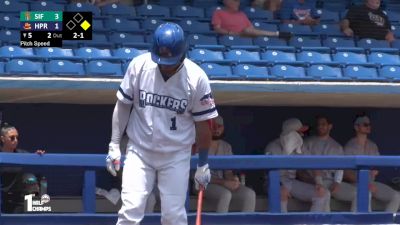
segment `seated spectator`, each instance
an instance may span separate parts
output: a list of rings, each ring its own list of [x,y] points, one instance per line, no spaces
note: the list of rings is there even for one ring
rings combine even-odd
[[[380,155],[379,153],[378,146],[372,141],[367,137],[371,132],[371,123],[369,117],[365,115],[358,115],[354,122],[354,129],[356,133],[355,137],[349,140],[344,147],[344,153],[347,155],[365,155],[376,156]],[[397,191],[385,184],[378,182],[374,181],[379,171],[377,170],[370,170],[370,178],[369,189],[372,197],[385,203],[386,203],[386,211],[391,212],[397,212],[399,208],[400,204],[400,195]],[[357,175],[355,171],[351,170],[346,170],[344,174],[344,179],[349,182],[355,185],[357,182]]]
[[[255,0],[252,2],[252,6],[255,7],[262,8],[269,11],[275,12],[279,10],[280,10],[281,6],[282,0]]]
[[[286,212],[288,211],[287,207],[289,198],[293,197],[302,201],[310,202],[312,203],[310,211],[315,212],[327,212],[326,206],[330,204],[330,192],[321,185],[319,184],[313,185],[296,179],[296,170],[281,170],[281,177],[280,181],[281,185],[281,212]],[[303,133],[309,128],[303,125],[299,119],[295,118],[290,118],[283,122],[282,127],[282,131],[280,137],[268,144],[265,149],[265,154],[280,155],[298,155],[302,154],[303,142]]]
[[[313,2],[311,1],[301,0],[297,0],[293,2],[292,1],[288,2],[283,2],[283,4],[287,4],[281,12],[281,19],[282,19],[284,23],[291,23],[305,25],[315,25],[319,23],[319,19],[315,17],[316,13],[315,12],[315,6]]]
[[[18,167],[2,167],[0,170],[1,177],[2,191],[2,211],[6,213],[22,213],[24,210],[24,196],[28,194],[33,194],[38,195],[40,191],[37,176],[30,173],[25,173],[22,168]],[[3,124],[5,125],[0,129],[0,148],[2,152],[11,153],[29,153],[24,150],[18,149],[18,140],[19,136],[18,132],[16,128],[7,124]],[[37,150],[36,153],[41,155],[46,152],[43,150]]]
[[[328,190],[330,190],[332,197],[341,201],[351,202],[351,211],[355,212],[356,208],[356,187],[346,182],[342,182],[343,176],[343,170],[313,170],[312,173],[307,173],[310,175],[314,175],[311,183],[322,185]],[[343,155],[343,147],[329,135],[333,127],[333,125],[329,118],[325,116],[318,116],[316,119],[317,134],[308,138],[304,140],[304,149],[305,154],[316,155]],[[330,205],[327,205],[325,210],[330,211]]]
[[[341,23],[341,28],[343,33],[347,36],[356,36],[360,38],[371,38],[379,40],[386,40],[390,42],[394,41],[395,39],[393,32],[391,30],[391,25],[389,20],[387,16],[380,7],[381,0],[366,0],[364,5],[355,6],[349,9],[344,19]]]
[[[252,24],[248,18],[245,13],[239,10],[240,0],[223,0],[224,8],[219,10],[215,11],[212,18],[212,23],[214,31],[222,35],[238,35],[247,37],[268,36],[274,36],[286,39],[290,39],[291,34],[287,32],[272,31],[260,30],[255,28]]]
[[[204,196],[205,200],[210,201],[216,206],[216,212],[221,213],[225,213],[229,211],[230,204],[237,204],[241,206],[241,212],[255,212],[256,195],[253,190],[241,184],[238,177],[234,174],[232,170],[226,170],[224,171],[211,171],[211,181],[204,192]],[[209,156],[218,155],[232,155],[232,150],[231,145],[222,139],[224,132],[224,126],[222,117],[218,116],[214,121],[214,125],[212,130],[213,138],[209,152]]]

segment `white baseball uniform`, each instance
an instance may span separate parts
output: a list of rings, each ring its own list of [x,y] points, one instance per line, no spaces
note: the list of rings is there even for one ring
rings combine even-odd
[[[118,100],[126,104],[133,104],[133,109],[128,121],[127,132],[129,139],[122,181],[122,191],[121,196],[123,204],[119,212],[118,225],[138,225],[143,218],[147,197],[153,189],[154,182],[157,178],[161,201],[161,224],[166,225],[187,225],[187,220],[185,204],[190,168],[191,147],[195,140],[195,131],[194,122],[212,119],[218,115],[211,92],[207,76],[201,68],[190,60],[185,59],[182,65],[174,75],[165,81],[158,68],[158,65],[151,60],[151,54],[147,53],[133,59],[128,68],[117,94]]]
[[[302,201],[311,202],[312,204],[310,211],[315,212],[324,212],[327,204],[326,202],[330,200],[330,195],[329,191],[325,191],[324,197],[317,197],[315,191],[311,192],[310,190],[315,190],[314,185],[300,181],[296,179],[296,170],[281,170],[281,177],[280,181],[282,185],[286,188],[293,197]],[[275,155],[285,155],[281,144],[281,140],[278,138],[267,145],[265,149],[265,153]],[[281,201],[281,212],[287,212],[287,202]]]
[[[329,190],[329,189],[334,182],[338,183],[339,187],[335,193],[331,193],[332,196],[337,199],[343,201],[347,201],[351,202],[351,210],[354,211],[356,210],[356,198],[357,200],[356,191],[356,187],[346,182],[342,182],[343,176],[343,170],[323,170],[322,173],[323,184],[325,188]],[[312,136],[304,140],[304,149],[305,154],[316,155],[344,155],[342,146],[336,141],[333,138],[329,137],[326,139],[321,138],[317,136]],[[326,211],[330,211],[330,204],[326,204]]]
[[[400,195],[398,192],[387,185],[379,182],[371,181],[377,188],[377,192],[373,194],[372,198],[373,197],[381,201],[386,203],[386,211],[393,212],[397,212],[399,208],[400,204]],[[379,152],[378,147],[375,143],[368,139],[364,146],[357,143],[357,139],[352,137],[347,143],[344,148],[345,155],[367,155],[376,156],[380,155]]]

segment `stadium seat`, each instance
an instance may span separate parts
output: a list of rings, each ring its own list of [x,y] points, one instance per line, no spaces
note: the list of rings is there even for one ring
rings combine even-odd
[[[368,56],[368,62],[383,65],[396,65],[400,66],[400,58],[398,54],[391,54],[380,52],[371,52]]]
[[[368,67],[357,65],[348,65],[350,66],[346,66],[343,70],[343,74],[345,77],[349,77],[358,81],[384,81],[385,79],[386,78],[378,77],[377,69],[374,67]]]
[[[181,5],[176,5],[176,6],[172,8],[172,16],[180,18],[204,18],[204,9],[202,8],[193,7],[189,6]]]
[[[302,51],[298,53],[297,54],[297,59],[298,61],[302,61],[310,63],[327,63],[331,62],[331,57],[329,53],[322,53],[314,51]]]
[[[181,19],[183,20],[179,21],[179,24],[185,32],[189,33],[200,34],[211,34],[215,35],[214,31],[211,30],[209,22],[201,22],[194,19]]]
[[[142,28],[145,30],[149,31],[153,31],[161,24],[165,22],[167,22],[161,19],[152,18],[148,18],[143,21],[142,22]]]
[[[288,65],[274,65],[271,69],[271,75],[276,77],[285,79],[286,80],[311,80],[311,78],[310,77],[306,77],[305,70],[303,67]]]
[[[253,26],[258,29],[269,31],[278,31],[278,28],[276,24],[269,23],[257,21],[253,21]]]
[[[84,46],[100,48],[112,48],[114,47],[114,43],[111,43],[108,39],[106,34],[100,33],[92,33],[92,40],[79,40],[78,42]]]
[[[315,38],[304,36],[302,37],[294,37],[289,41],[289,45],[297,48],[306,47],[321,47],[321,42],[319,38]]]
[[[227,65],[222,65],[214,63],[203,63],[199,66],[203,69],[210,79],[215,80],[213,79],[218,79],[227,80],[232,79],[236,80],[241,78],[238,76],[234,76],[232,73],[231,66]]]
[[[185,5],[186,1],[184,0],[158,0],[158,4],[162,6],[166,6],[171,7],[179,5]]]
[[[249,7],[245,7],[243,10],[243,12],[247,15],[250,20],[258,19],[267,20],[269,21],[274,20],[273,12],[271,11],[264,10],[260,8]]]
[[[23,11],[29,11],[29,9],[28,4],[24,3],[20,3],[19,1],[13,0],[0,0],[0,12],[10,13],[15,12],[19,13]]]
[[[42,75],[43,73],[43,64],[40,62],[34,62],[29,60],[23,59],[13,59],[7,62],[6,61],[5,69],[6,73],[10,74],[11,75],[17,75],[21,74],[28,75]]]
[[[340,25],[338,24],[331,24],[323,23],[325,24],[320,24],[313,26],[313,32],[317,34],[324,35],[338,36],[342,36],[343,34],[340,29]]]
[[[323,8],[325,10],[327,10],[335,12],[342,12],[346,10],[347,6],[347,5],[342,3],[342,2],[338,1],[340,2],[334,1],[324,1]]]
[[[142,32],[144,31],[140,29],[140,25],[138,21],[134,20],[129,20],[125,18],[117,17],[112,17],[107,20],[105,20],[105,27],[113,31],[132,32],[139,33],[137,32]]]
[[[30,5],[30,11],[64,11],[64,5],[60,4],[57,4],[51,1],[39,1],[37,2],[32,2]]]
[[[400,49],[400,40],[398,39],[397,39],[391,43],[391,47],[393,48]]]
[[[20,25],[19,18],[13,16],[2,14],[2,16],[0,18],[0,30],[1,28],[6,29],[20,29]]]
[[[146,49],[150,47],[150,45],[149,43],[145,43],[145,39],[143,35],[138,34],[120,33],[112,33],[110,37],[110,41],[113,43],[127,47],[131,47],[143,49]]]
[[[108,76],[123,76],[121,64],[119,63],[113,63],[103,60],[90,60],[86,65],[86,70],[87,74],[91,75]]]
[[[258,46],[253,45],[252,39],[250,38],[237,36],[227,35],[222,35],[224,36],[219,36],[218,40],[219,44],[233,48],[252,49],[258,49]]]
[[[379,75],[382,77],[389,78],[387,79],[392,79],[396,81],[400,81],[400,66],[384,66],[379,69]]]
[[[307,75],[316,79],[321,80],[332,80],[330,81],[339,80],[348,80],[348,78],[344,78],[342,74],[342,69],[338,66],[320,64],[318,65],[311,65],[311,66],[307,68]]]
[[[74,58],[74,54],[72,49],[59,48],[55,47],[43,47],[41,48],[36,48],[35,51],[35,55],[39,57],[47,60],[52,59],[72,59]]]
[[[4,46],[0,48],[0,58],[37,58],[34,54],[33,49],[31,48],[21,48],[17,46]]]
[[[325,22],[339,22],[340,20],[339,14],[338,12],[334,12],[323,9],[320,9],[316,10],[316,15],[319,17],[320,21]]]
[[[109,31],[109,29],[107,28],[105,28],[104,24],[103,19],[93,19],[92,22],[93,31],[96,32],[100,32]]]
[[[217,2],[219,1],[211,0],[192,0],[191,3],[192,1],[192,6],[196,7],[207,8],[205,9],[216,8],[214,7],[221,5]]]
[[[108,4],[102,7],[101,6],[101,11],[102,15],[111,16],[136,16],[136,12],[134,7],[122,4],[117,4],[113,3],[115,4]]]
[[[294,52],[287,52],[276,50],[268,50],[264,52],[261,52],[261,59],[272,63],[283,62],[288,63],[295,62],[296,60],[296,58]]]
[[[6,74],[5,73],[5,63],[1,61],[0,62],[0,75]]]
[[[52,60],[46,63],[45,64],[45,70],[47,74],[54,75],[64,75],[77,76],[81,76],[85,74],[84,67],[82,63],[69,61],[67,60]]]
[[[367,63],[367,60],[365,54],[356,53],[352,52],[338,52],[334,54],[333,55],[333,61],[336,62],[344,64],[360,64]]]
[[[215,2],[214,5],[209,7],[202,7],[204,8],[205,8],[205,17],[211,19],[213,15],[215,10],[219,10],[222,9],[222,6],[219,6],[215,5]],[[200,1],[202,0],[198,0]],[[199,6],[201,7],[203,6]]]
[[[133,48],[128,48],[124,47],[124,48],[113,49],[112,51],[112,55],[115,59],[116,58],[127,60],[130,60],[138,56],[147,52],[148,51],[142,50],[141,50]]]
[[[393,23],[399,23],[400,21],[400,10],[398,11],[393,11],[393,9],[389,9],[391,10],[387,10],[386,12],[389,20]]]
[[[321,42],[323,42],[323,46],[332,48],[343,47],[355,47],[355,44],[353,39],[351,38],[333,37],[328,37]]]
[[[243,63],[264,63],[260,61],[260,56],[258,51],[248,51],[240,49],[232,49],[234,50],[230,50],[224,53],[224,58],[229,61]]]
[[[188,53],[189,58],[194,61],[199,62],[225,62],[223,54],[221,51],[216,51],[205,49],[198,49],[197,48],[190,50]]]
[[[217,37],[215,35],[207,36],[209,35],[195,34],[189,34],[187,38],[190,47],[191,46],[198,47],[216,50],[223,50],[225,47],[226,46],[218,45]]]
[[[91,59],[111,59],[112,57],[109,49],[99,49],[91,47],[81,47],[83,48],[75,49],[74,50],[75,56],[81,57],[88,60]]]
[[[2,40],[3,44],[14,44],[19,45],[20,39],[20,34],[19,30],[0,30],[0,40]]]
[[[361,38],[358,42],[357,40],[357,46],[365,49],[376,48],[390,48],[390,45],[388,41],[384,40],[378,40],[366,38],[362,39]]]
[[[257,66],[249,64],[239,64],[235,66],[233,66],[233,74],[245,78],[243,79],[252,80],[265,80],[269,78],[268,68],[264,66]]]
[[[99,16],[100,14],[100,9],[92,4],[86,3],[76,2],[78,3],[71,3],[66,6],[66,11],[75,12],[82,12],[87,11],[92,12],[94,16]]]
[[[137,10],[137,15],[143,17],[170,17],[169,7],[164,7],[164,6],[148,4],[144,4],[136,8]]]
[[[254,38],[253,43],[254,41],[254,44],[262,48],[265,48],[269,46],[287,46],[287,42],[285,40],[277,38],[278,37],[256,37],[258,38]]]
[[[312,31],[310,26],[304,25],[295,24],[289,23],[284,23],[279,25],[279,31],[286,32],[290,32],[294,34],[312,34]]]

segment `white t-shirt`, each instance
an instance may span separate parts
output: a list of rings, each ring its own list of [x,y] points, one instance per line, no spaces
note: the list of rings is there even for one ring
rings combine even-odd
[[[195,140],[195,129],[194,122],[207,120],[218,116],[207,75],[200,67],[188,59],[184,60],[183,64],[176,74],[172,76],[165,82],[156,63],[152,62],[150,53],[146,53],[133,59],[128,68],[124,78],[117,93],[118,99],[126,104],[133,104],[133,108],[129,120],[127,130],[127,134],[134,146],[143,149],[161,152],[170,152],[184,150],[190,151],[191,147]]]

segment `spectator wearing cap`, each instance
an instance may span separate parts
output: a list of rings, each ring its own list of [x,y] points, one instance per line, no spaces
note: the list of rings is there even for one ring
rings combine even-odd
[[[36,176],[30,173],[25,173],[22,168],[16,167],[3,167],[0,169],[2,188],[2,211],[6,213],[22,213],[24,205],[24,195],[29,194],[38,194],[39,190],[38,180]],[[8,124],[4,124],[0,129],[0,148],[2,152],[7,153],[29,153],[26,151],[18,148],[19,135],[18,131],[15,127]],[[36,153],[40,155],[44,154],[46,152],[43,150],[37,150]]]
[[[285,39],[290,39],[291,34],[287,32],[271,31],[256,29],[252,24],[244,12],[239,9],[240,4],[240,0],[223,0],[224,8],[215,11],[212,17],[212,23],[214,31],[219,34],[224,35],[238,35],[247,37],[268,36],[274,36],[279,37]]]
[[[368,138],[368,136],[371,132],[371,123],[369,117],[365,115],[359,115],[355,117],[354,123],[355,137],[349,140],[344,147],[344,153],[347,155],[361,155],[380,156],[377,144]],[[372,197],[376,199],[386,203],[385,210],[389,212],[397,212],[399,208],[400,204],[400,194],[396,191],[387,185],[379,182],[376,182],[375,179],[378,174],[378,170],[371,170],[370,175],[369,191],[372,195]],[[355,171],[351,170],[346,170],[344,174],[344,179],[353,184],[357,184],[357,175]]]
[[[284,23],[291,23],[305,25],[315,25],[319,23],[319,19],[314,15],[318,15],[315,12],[315,2],[307,0],[296,0],[295,2],[291,1],[283,2],[284,6],[284,10],[281,10],[281,19],[282,19]]]
[[[303,149],[305,153],[311,155],[344,155],[343,148],[340,144],[331,137],[330,133],[333,128],[333,124],[331,120],[327,117],[322,115],[316,116],[316,135],[309,137],[304,140],[304,144]],[[313,175],[311,181],[316,185],[321,185],[327,189],[330,190],[332,197],[341,201],[351,202],[351,211],[355,212],[356,208],[356,187],[346,182],[342,182],[343,176],[343,170],[311,170],[313,171],[308,171],[308,175]],[[326,211],[330,211],[330,205],[327,205]]]
[[[252,189],[241,184],[237,175],[236,176],[232,170],[211,170],[211,181],[205,190],[204,197],[206,201],[210,201],[216,208],[216,212],[221,213],[225,213],[229,211],[229,205],[236,205],[240,207],[240,211],[245,212],[255,212],[256,194]],[[224,134],[224,123],[222,117],[220,116],[214,119],[212,127],[212,141],[209,153],[210,156],[220,155],[218,156],[227,156],[232,155],[232,148],[230,144],[222,139]]]
[[[328,205],[330,200],[330,192],[320,185],[313,185],[296,179],[296,170],[281,170],[281,177],[280,181],[281,185],[281,212],[287,212],[288,200],[292,197],[304,201],[312,203],[310,211],[315,212],[322,212],[326,211],[326,205]],[[308,126],[304,126],[300,120],[296,118],[291,118],[283,121],[280,137],[268,144],[265,149],[265,154],[278,155],[302,155],[303,139],[303,134],[308,130]]]
[[[389,43],[395,40],[394,34],[391,30],[391,25],[389,20],[387,16],[380,7],[381,5],[381,0],[365,0],[365,4],[361,5],[355,6],[349,9],[344,19],[341,23],[341,28],[343,33],[347,36],[351,37],[356,36],[360,38],[370,38],[380,40],[387,40]]]

